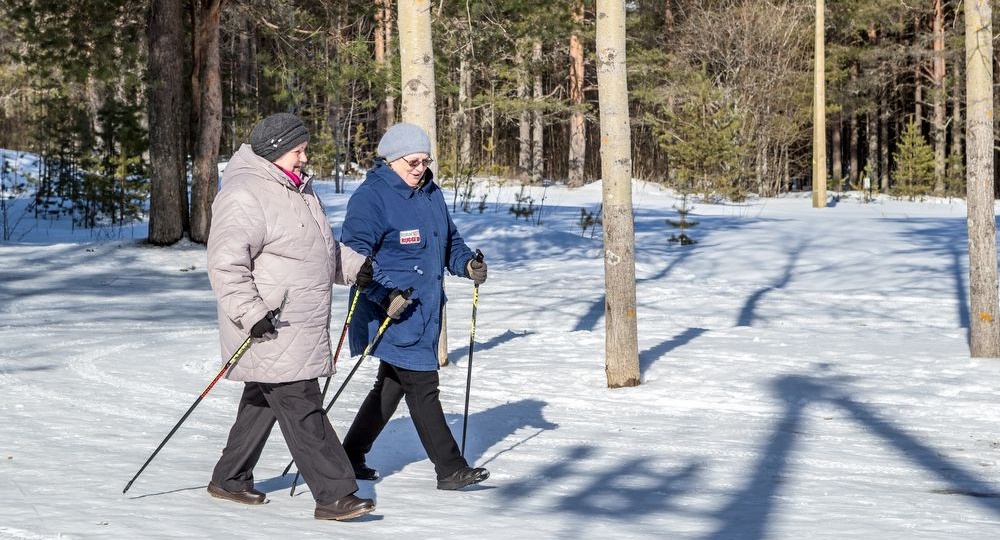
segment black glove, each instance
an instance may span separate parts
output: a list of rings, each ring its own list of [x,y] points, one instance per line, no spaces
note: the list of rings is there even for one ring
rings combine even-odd
[[[365,261],[359,270],[355,278],[355,283],[358,288],[366,288],[373,282],[373,262],[371,257],[366,257]]]
[[[466,266],[466,273],[467,277],[473,280],[476,285],[481,284],[487,280],[487,266],[482,257],[482,253],[477,251],[477,256],[469,261]]]
[[[410,294],[412,290],[402,291],[398,289],[393,289],[382,302],[382,306],[385,310],[388,316],[393,319],[398,320],[403,313],[413,302],[410,298]]]
[[[251,327],[250,333],[251,337],[259,339],[269,334],[273,334],[276,332],[275,323],[279,310],[276,309],[269,312],[260,320]]]

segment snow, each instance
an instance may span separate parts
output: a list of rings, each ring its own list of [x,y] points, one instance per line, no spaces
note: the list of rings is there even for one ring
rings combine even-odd
[[[899,201],[882,197],[869,204],[848,196],[815,210],[808,193],[736,204],[694,203],[694,247],[668,243],[677,198],[657,185],[634,182],[640,387],[606,389],[601,234],[580,233],[580,209],[595,210],[601,201],[600,183],[573,190],[558,186],[530,190],[542,217],[518,221],[507,211],[520,187],[482,181],[488,207],[483,213],[455,211],[454,217],[469,245],[485,252],[491,277],[480,289],[466,455],[493,473],[488,481],[462,492],[441,492],[403,404],[368,458],[384,478],[360,484],[359,495],[377,499],[376,512],[354,522],[316,522],[307,486],[289,496],[292,475],[280,476],[290,456],[276,428],[256,470],[257,488],[267,492],[271,503],[253,508],[211,498],[204,489],[233,419],[241,384],[221,380],[124,495],[123,487],[220,369],[213,297],[205,272],[205,247],[185,242],[165,248],[144,245],[145,225],[94,232],[71,230],[66,220],[21,221],[19,234],[0,247],[0,540],[229,538],[506,539],[902,539],[988,538],[1000,531],[1000,399],[1000,360],[969,358],[966,211],[962,200]],[[470,281],[452,276],[447,282],[450,365],[442,369],[442,404],[461,444],[473,288]],[[333,425],[343,435],[374,378],[376,361],[364,361],[331,412]],[[318,185],[336,231],[357,180],[337,195],[329,182]],[[336,288],[333,320],[346,315],[347,288]],[[342,357],[332,387],[337,389],[356,360]]]

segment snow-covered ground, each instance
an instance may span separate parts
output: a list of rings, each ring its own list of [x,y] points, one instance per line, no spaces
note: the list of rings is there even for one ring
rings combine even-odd
[[[992,538],[1000,532],[1000,360],[969,359],[967,252],[963,201],[844,200],[813,210],[809,193],[735,204],[694,204],[694,247],[671,244],[674,196],[656,185],[634,183],[641,386],[615,390],[605,388],[602,235],[579,230],[580,210],[595,211],[601,199],[599,182],[575,191],[556,186],[529,191],[543,214],[526,223],[508,212],[519,188],[483,182],[487,210],[453,215],[469,245],[486,253],[491,279],[480,288],[466,454],[472,463],[491,469],[491,479],[467,491],[441,492],[403,405],[368,458],[384,478],[361,484],[359,495],[376,498],[377,511],[352,523],[314,521],[314,502],[304,485],[290,498],[291,475],[280,476],[290,457],[276,429],[255,474],[271,503],[253,508],[211,498],[204,490],[234,415],[241,384],[219,382],[125,495],[122,488],[219,370],[214,300],[205,272],[205,248],[188,243],[166,248],[143,245],[144,225],[94,235],[68,230],[65,221],[42,221],[0,250],[0,539],[339,538],[392,539],[641,539],[739,540]],[[450,365],[442,369],[442,399],[456,438],[461,438],[471,316],[472,282],[454,277],[447,280]],[[362,364],[330,415],[336,429],[343,434],[374,377],[375,360]],[[319,188],[337,232],[354,182],[343,195],[324,182]],[[336,289],[333,319],[344,320],[348,290]],[[333,387],[338,387],[356,359],[341,358]]]

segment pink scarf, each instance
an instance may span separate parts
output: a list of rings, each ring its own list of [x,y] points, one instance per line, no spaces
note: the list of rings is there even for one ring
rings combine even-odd
[[[294,172],[286,170],[280,167],[277,167],[281,170],[291,179],[293,183],[296,187],[300,187],[302,184],[302,179],[297,175]]]

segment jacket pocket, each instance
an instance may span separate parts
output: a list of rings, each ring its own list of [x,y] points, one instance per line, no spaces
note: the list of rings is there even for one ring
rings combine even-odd
[[[406,347],[414,345],[422,338],[427,326],[427,321],[425,312],[417,299],[410,307],[400,320],[392,322],[386,331],[384,338],[390,343],[398,347]]]

